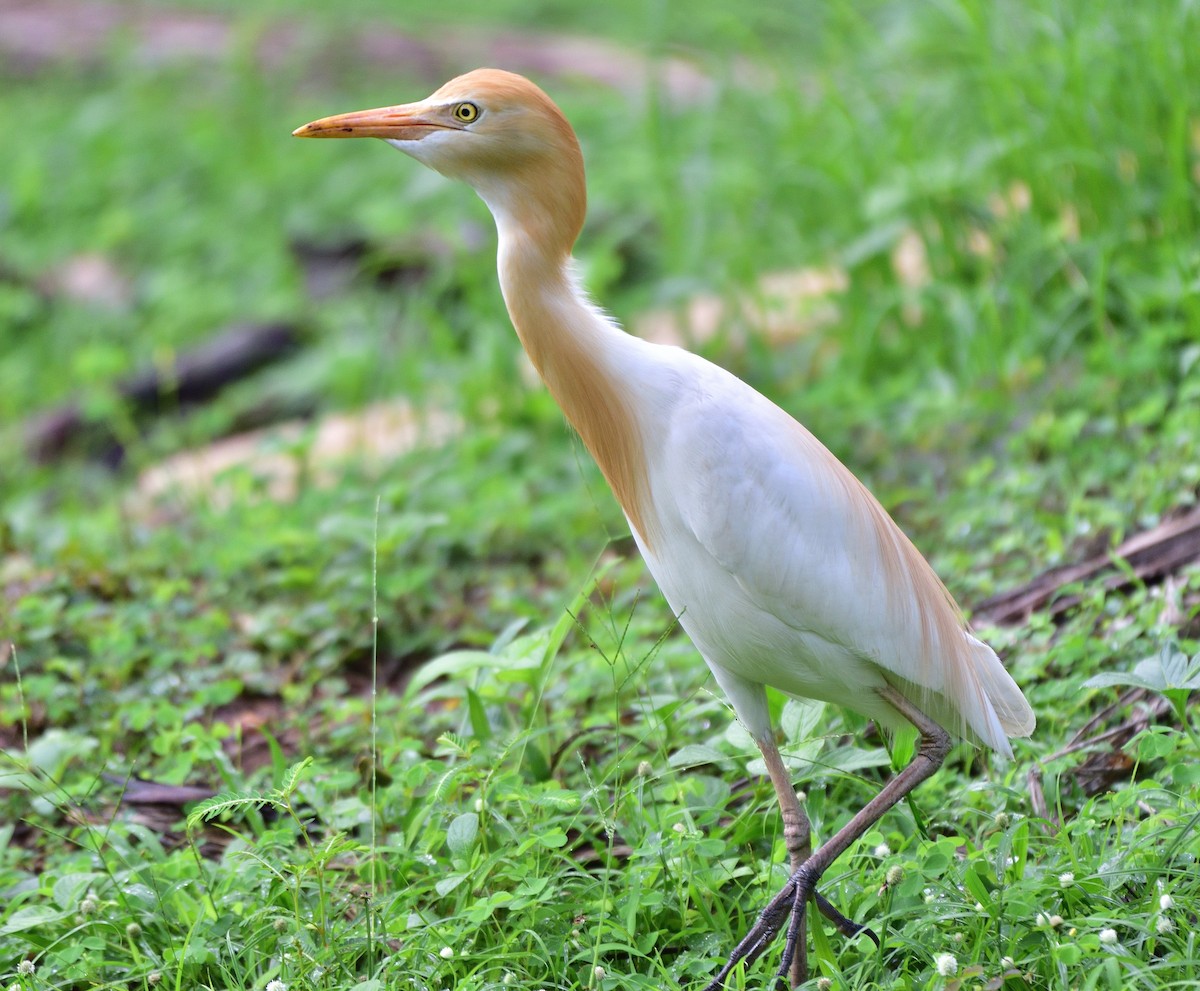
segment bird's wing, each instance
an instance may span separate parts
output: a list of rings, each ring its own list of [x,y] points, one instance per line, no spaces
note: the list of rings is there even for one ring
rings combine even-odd
[[[803,426],[736,378],[720,373],[678,407],[671,421],[666,455],[673,500],[685,528],[756,606],[788,626],[841,647],[884,670],[891,680],[944,698],[978,737],[1003,752],[1009,750],[1005,735],[1024,735],[1032,729],[1032,711],[992,651],[967,633],[955,603],[930,566],[867,489]]]

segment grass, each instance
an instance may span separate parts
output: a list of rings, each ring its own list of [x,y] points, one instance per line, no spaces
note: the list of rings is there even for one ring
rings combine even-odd
[[[640,988],[700,987],[784,878],[779,822],[755,752],[647,578],[602,481],[542,390],[523,384],[487,250],[474,245],[489,219],[474,198],[379,146],[296,145],[287,131],[314,116],[419,95],[430,82],[327,54],[262,69],[250,53],[285,18],[335,45],[346,29],[318,8],[216,3],[238,26],[238,47],[223,61],[146,67],[119,46],[90,68],[61,64],[0,88],[6,118],[32,122],[0,163],[0,431],[13,451],[23,417],[71,397],[127,441],[127,464],[116,475],[79,459],[46,469],[10,456],[0,468],[0,638],[10,639],[0,690],[0,982],[16,988]],[[579,250],[593,293],[624,320],[702,289],[741,294],[763,272],[835,264],[849,274],[835,325],[784,344],[711,342],[704,349],[798,415],[879,494],[967,606],[1194,505],[1200,480],[1200,23],[1187,4],[957,3],[825,4],[734,18],[719,4],[626,4],[618,11],[508,2],[464,6],[454,19],[364,2],[352,24],[418,22],[428,34],[491,24],[594,33],[657,54],[686,44],[718,85],[706,100],[680,107],[655,90],[634,103],[581,80],[544,79],[577,126],[589,161],[592,217]],[[834,865],[825,893],[881,933],[884,948],[813,932],[815,974],[842,988],[1185,988],[1200,977],[1195,682],[1200,574],[1193,565],[1163,585],[1118,594],[1088,583],[1067,615],[984,632],[1033,701],[1040,727],[1009,765],[961,747],[944,770]],[[397,392],[464,418],[465,435],[378,471],[350,464],[334,488],[305,483],[291,503],[267,501],[250,475],[233,476],[230,502],[180,497],[150,520],[127,500],[137,469],[229,430],[265,397],[318,397],[323,410],[352,408]],[[141,431],[111,387],[118,375],[196,343],[230,320],[295,318],[307,334],[303,354],[195,410]],[[851,713],[773,699],[818,837],[827,836],[872,794],[901,755]],[[331,298],[310,299],[289,242],[363,235],[382,248],[416,232],[436,232],[450,248],[417,290],[397,291],[364,276]],[[1171,704],[1108,759],[1063,752],[1072,736],[1116,700],[1123,683]],[[130,280],[126,300],[110,309],[43,291],[44,276],[78,253],[101,254]],[[221,796],[184,813],[116,802],[141,779],[208,786]],[[899,278],[896,246],[917,238],[925,279]],[[1031,771],[1039,774],[1050,816],[1031,805]],[[731,986],[766,987],[765,960]]]

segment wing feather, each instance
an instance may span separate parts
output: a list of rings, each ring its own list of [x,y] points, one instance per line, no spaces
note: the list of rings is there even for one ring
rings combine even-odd
[[[957,604],[930,565],[866,487],[803,426],[731,375],[678,411],[668,444],[675,503],[684,525],[718,565],[727,571],[757,607],[792,629],[839,646],[882,670],[884,677],[937,720],[1004,753],[1012,753],[1006,737],[1027,735],[1033,728],[1033,711],[992,650],[969,634]]]

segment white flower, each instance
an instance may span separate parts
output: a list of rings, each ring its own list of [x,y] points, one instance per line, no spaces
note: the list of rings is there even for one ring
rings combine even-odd
[[[955,956],[949,953],[937,954],[934,961],[937,972],[940,976],[947,977],[954,976],[957,972],[958,966],[958,962]]]
[[[1156,919],[1155,927],[1158,934],[1163,935],[1173,932],[1175,928],[1174,922],[1168,916],[1160,916]]]
[[[286,985],[282,980],[275,979],[268,982],[264,991],[287,991]]]
[[[1173,907],[1174,903],[1172,896],[1167,893],[1160,894],[1159,903],[1160,910],[1167,911]]]
[[[874,856],[881,858],[885,858],[891,855],[890,847],[885,843],[881,843],[874,848]]]
[[[885,876],[885,882],[890,888],[900,884],[904,878],[904,869],[899,865],[892,865],[888,870]]]
[[[1065,872],[1059,875],[1059,883],[1062,888],[1069,888],[1075,884],[1075,876],[1073,872]]]
[[[454,957],[455,953],[454,949],[448,946],[444,946],[439,952],[439,956],[444,959],[450,959]]]
[[[35,965],[32,960],[24,959],[19,962],[17,970],[19,975],[24,976],[32,976],[35,972]]]
[[[596,965],[593,970],[593,975],[596,980],[603,980],[606,976],[606,971],[604,967],[599,965]]]
[[[1111,928],[1106,928],[1099,931],[1099,939],[1101,943],[1109,945],[1117,944],[1118,938],[1117,932]]]
[[[683,822],[677,822],[673,824],[672,828],[676,833],[681,834],[686,833],[687,828]]]
[[[636,772],[638,777],[648,777],[653,771],[653,766],[650,761],[643,760],[638,764]]]
[[[817,991],[831,991],[833,984],[832,979],[825,977],[820,977],[817,982]]]

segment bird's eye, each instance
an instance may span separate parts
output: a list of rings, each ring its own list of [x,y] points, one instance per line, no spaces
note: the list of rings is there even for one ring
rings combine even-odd
[[[474,103],[465,102],[454,107],[453,111],[453,115],[459,122],[468,123],[475,121],[479,115],[479,109]]]

